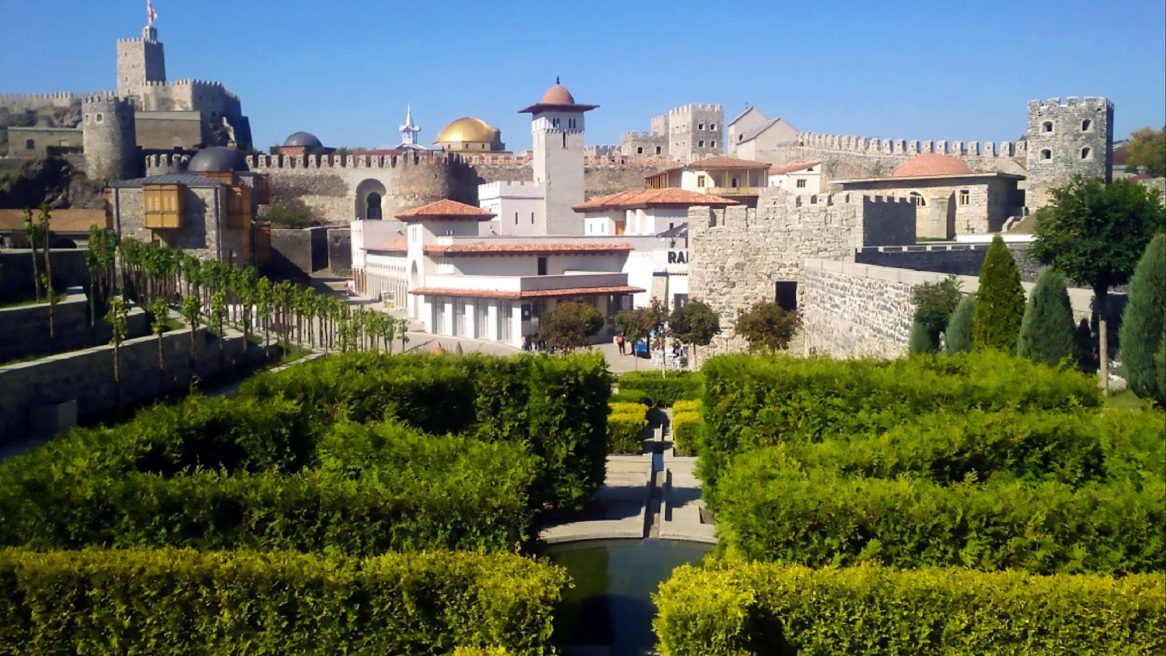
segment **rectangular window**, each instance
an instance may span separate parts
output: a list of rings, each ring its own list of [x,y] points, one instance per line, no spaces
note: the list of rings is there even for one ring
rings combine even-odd
[[[514,222],[516,226],[518,223],[518,212],[515,212]]]
[[[960,190],[958,204],[961,206],[965,206],[970,204],[970,190]]]
[[[808,182],[804,179],[799,179],[797,180],[796,181],[796,187],[799,188],[805,188],[806,186],[806,182]]]
[[[697,187],[702,188],[706,186],[706,179],[704,175],[697,175]]]
[[[542,276],[547,275],[547,257],[539,257],[537,260],[537,275]]]
[[[533,225],[535,222],[535,212],[531,212],[530,219],[530,223]]]

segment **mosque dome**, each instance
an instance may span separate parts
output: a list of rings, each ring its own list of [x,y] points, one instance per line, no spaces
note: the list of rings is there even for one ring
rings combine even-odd
[[[557,82],[547,89],[540,100],[540,104],[553,105],[576,105],[575,101],[571,93],[563,86]]]
[[[289,147],[319,148],[323,146],[320,140],[314,135],[308,132],[301,131],[291,134],[285,141],[282,146]]]
[[[479,143],[493,143],[499,136],[499,130],[477,118],[471,117],[463,117],[453,121],[444,127],[436,136],[435,143],[448,143],[452,144],[470,142]]]
[[[191,172],[221,172],[244,171],[249,170],[240,151],[225,147],[217,146],[200,150],[190,159],[187,169]]]
[[[969,174],[974,173],[964,161],[952,156],[938,153],[929,153],[919,155],[902,163],[892,172],[892,177],[922,177]]]

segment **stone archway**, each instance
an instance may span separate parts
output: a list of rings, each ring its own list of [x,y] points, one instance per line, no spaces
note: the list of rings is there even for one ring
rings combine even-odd
[[[370,178],[364,180],[358,184],[355,190],[354,211],[357,220],[382,220],[382,208],[387,191],[385,186],[381,181]]]

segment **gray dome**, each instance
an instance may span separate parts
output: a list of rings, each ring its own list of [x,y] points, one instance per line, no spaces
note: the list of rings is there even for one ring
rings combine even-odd
[[[249,170],[241,152],[227,147],[216,146],[201,150],[192,157],[188,165],[188,172],[221,172],[244,171]]]
[[[324,146],[317,137],[310,133],[301,131],[292,134],[284,142],[283,146],[290,147],[297,147],[316,148]]]

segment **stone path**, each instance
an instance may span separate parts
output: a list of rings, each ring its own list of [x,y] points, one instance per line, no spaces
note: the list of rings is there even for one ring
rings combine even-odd
[[[589,540],[655,538],[715,543],[715,526],[702,523],[701,515],[704,504],[700,497],[700,483],[694,474],[695,458],[673,456],[667,430],[671,420],[671,410],[665,410],[665,425],[653,427],[651,439],[645,439],[645,454],[638,456],[608,456],[605,483],[597,492],[591,505],[572,520],[543,527],[539,535],[548,544]]]

